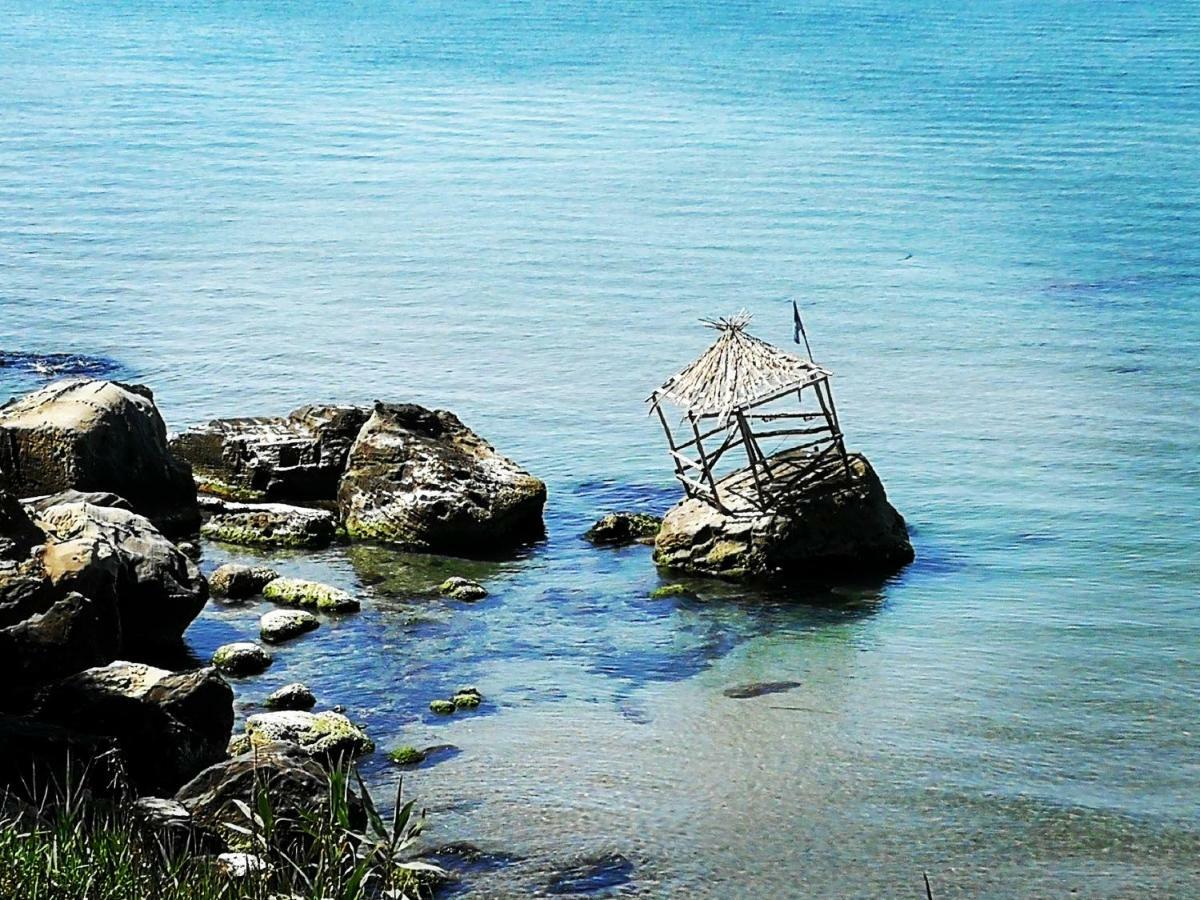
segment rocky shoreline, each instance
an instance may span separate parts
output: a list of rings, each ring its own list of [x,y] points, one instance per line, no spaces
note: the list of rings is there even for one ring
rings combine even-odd
[[[265,671],[290,642],[360,608],[359,598],[329,585],[283,576],[271,566],[225,565],[205,577],[193,560],[195,538],[279,551],[307,551],[338,542],[364,541],[428,553],[463,556],[499,555],[542,537],[546,485],[497,451],[451,413],[407,404],[376,403],[373,407],[308,405],[281,417],[217,419],[170,437],[149,388],[83,378],[57,383],[0,407],[0,679],[6,688],[0,700],[0,788],[17,797],[30,779],[83,777],[80,760],[105,759],[150,804],[169,804],[220,849],[234,846],[221,820],[234,800],[249,802],[247,773],[266,767],[288,803],[313,809],[337,768],[376,748],[369,735],[337,709],[319,709],[319,699],[302,684],[289,684],[268,698],[267,711],[248,716],[243,734],[233,735],[235,681]],[[855,456],[855,483],[837,497],[756,519],[685,500],[660,520],[642,513],[608,513],[585,536],[598,547],[653,543],[656,564],[685,574],[740,579],[773,579],[860,568],[897,568],[913,558],[906,530],[866,460]],[[257,597],[276,606],[258,621],[259,641],[239,641],[219,647],[206,667],[175,672],[150,664],[181,639],[212,595],[232,605]],[[485,700],[474,687],[464,687],[428,704],[436,715],[469,714]],[[488,596],[484,584],[454,575],[439,586],[445,597],[470,603]],[[389,754],[397,766],[421,763],[429,752],[402,746]],[[86,774],[99,792],[110,782],[96,768]],[[667,586],[663,597],[687,592],[680,586]]]

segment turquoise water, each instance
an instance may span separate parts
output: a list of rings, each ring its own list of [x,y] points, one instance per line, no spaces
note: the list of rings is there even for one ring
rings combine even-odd
[[[405,776],[405,789],[430,807],[432,844],[467,840],[499,856],[468,881],[478,897],[533,891],[576,858],[620,852],[633,866],[605,891],[648,896],[921,896],[924,870],[939,896],[1193,896],[1200,894],[1199,579],[1194,548],[1200,495],[1200,10],[1193,4],[998,2],[955,11],[934,3],[375,3],[97,3],[9,0],[0,27],[0,350],[100,356],[116,376],[150,383],[173,428],[219,415],[281,412],[308,401],[409,400],[449,408],[549,483],[548,540],[517,560],[482,568],[361,548],[282,560],[279,567],[356,589],[366,609],[279,650],[268,674],[236,685],[243,713],[275,686],[298,676],[367,725],[381,745],[453,743],[460,751]],[[599,513],[624,506],[664,509],[677,497],[658,435],[639,401],[711,338],[695,320],[748,307],[763,338],[788,341],[791,297],[801,298],[816,357],[830,367],[850,446],[869,455],[912,529],[919,561],[889,582],[799,598],[702,585],[700,600],[649,601],[657,579],[645,548],[596,552],[578,538]],[[210,608],[188,634],[196,656],[255,628],[256,610]],[[428,597],[435,576],[467,569],[485,578],[493,596],[471,607]],[[473,681],[488,698],[480,714],[434,721],[424,709],[432,697]],[[731,684],[797,680],[792,691],[736,701],[722,694]],[[0,394],[26,391],[45,375],[0,367]],[[398,774],[374,757],[366,773],[386,793]],[[230,557],[229,548],[207,546],[205,569]]]

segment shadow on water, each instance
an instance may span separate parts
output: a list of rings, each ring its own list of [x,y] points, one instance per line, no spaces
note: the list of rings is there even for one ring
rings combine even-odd
[[[123,364],[111,358],[71,353],[44,353],[0,350],[0,370],[6,370],[5,375],[25,376],[31,380],[44,381],[76,376],[97,377],[126,374]]]

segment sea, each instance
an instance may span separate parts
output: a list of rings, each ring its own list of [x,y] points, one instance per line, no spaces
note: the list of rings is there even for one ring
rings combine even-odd
[[[0,30],[0,400],[76,372],[148,384],[172,430],[221,416],[280,414],[307,402],[407,401],[449,410],[548,484],[547,539],[499,561],[418,557],[366,545],[270,556],[277,569],[354,590],[365,608],[278,649],[267,673],[235,682],[239,718],[259,710],[270,690],[297,679],[366,727],[381,748],[361,768],[383,804],[401,790],[428,811],[424,845],[463,873],[453,892],[474,897],[925,897],[1011,897],[1200,897],[1200,6],[1193,2],[645,0],[4,0]],[[657,599],[649,547],[596,550],[580,536],[610,510],[664,511],[681,497],[661,434],[643,400],[715,337],[699,320],[749,311],[752,333],[792,350],[792,300],[800,306],[814,358],[829,369],[848,445],[869,457],[911,530],[917,561],[887,580],[781,590],[688,581],[695,595]],[[230,639],[254,639],[262,607],[211,604],[185,636],[196,665]],[[431,587],[451,573],[480,578],[491,595],[475,605],[442,600]],[[470,683],[486,698],[478,711],[437,718],[427,704]],[[444,747],[414,770],[392,766],[383,751],[404,744]],[[260,555],[205,543],[201,568]],[[788,690],[734,698],[755,682],[793,682]]]

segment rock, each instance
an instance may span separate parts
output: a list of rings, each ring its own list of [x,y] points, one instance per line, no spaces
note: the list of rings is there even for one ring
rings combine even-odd
[[[453,701],[441,699],[432,700],[429,706],[430,710],[436,714],[443,715],[449,715],[454,713],[456,709],[456,705]]]
[[[270,643],[277,643],[285,641],[318,628],[320,623],[318,619],[310,613],[300,610],[273,610],[263,615],[260,620],[260,635],[263,640]]]
[[[263,566],[251,566],[231,563],[220,566],[209,576],[209,587],[212,594],[234,600],[245,599],[260,593],[265,585],[279,577],[279,573],[274,569]]]
[[[338,492],[338,503],[347,532],[351,538],[376,540],[420,551],[478,553],[515,545],[543,535],[542,511],[546,497],[545,485],[496,451],[449,412],[432,411],[416,405],[378,403],[351,449]]]
[[[327,546],[334,537],[337,523],[334,514],[329,511],[276,503],[264,504],[226,503],[223,512],[211,516],[201,528],[201,534],[209,539],[233,544],[246,545],[313,549]]]
[[[221,853],[225,848],[225,843],[217,834],[197,825],[188,809],[176,800],[147,796],[136,799],[133,803],[133,813],[143,830],[155,844],[176,859],[185,854],[190,856],[200,853]]]
[[[47,538],[39,558],[52,585],[63,591],[75,591],[98,600],[115,596],[121,625],[123,652],[149,646],[176,644],[207,601],[207,584],[195,564],[164,537],[146,518],[118,507],[101,506],[80,502],[70,502],[45,508],[36,513],[35,522]]]
[[[243,732],[232,736],[227,746],[227,752],[229,756],[236,756],[250,752],[253,748],[248,735]]]
[[[619,512],[606,515],[593,525],[584,535],[587,540],[596,545],[619,546],[637,542],[653,544],[662,522],[662,518],[640,513]]]
[[[19,623],[0,629],[0,682],[8,693],[18,693],[20,688],[40,685],[75,673],[85,668],[106,664],[117,656],[121,648],[121,630],[115,602],[112,598],[96,600],[71,591],[52,604],[44,613],[33,614]]]
[[[42,532],[36,527],[19,501],[9,493],[0,488],[0,560],[20,561],[28,558],[33,547],[41,542],[43,538]]]
[[[257,674],[267,669],[272,664],[272,656],[267,650],[252,642],[235,642],[220,646],[213,654],[212,663],[221,672],[236,676],[245,676]]]
[[[488,594],[487,590],[478,582],[458,576],[454,576],[444,581],[439,587],[440,592],[457,600],[470,602],[485,598]]]
[[[280,577],[270,582],[262,589],[263,596],[267,599],[284,605],[299,606],[322,611],[341,613],[358,611],[360,607],[359,601],[348,593],[337,588],[317,582],[293,578]]]
[[[588,895],[592,894],[613,896],[613,890],[631,883],[635,865],[622,854],[613,852],[603,856],[578,858],[552,875],[543,891],[551,895]]]
[[[299,711],[279,711],[251,715],[246,722],[246,731],[252,746],[258,747],[280,741],[296,744],[308,756],[324,760],[333,760],[353,758],[374,751],[374,744],[365,733],[342,714],[329,711],[318,713]]]
[[[117,776],[125,766],[116,739],[110,736],[86,733],[80,730],[24,717],[0,716],[0,798],[8,793],[41,807],[45,788],[50,785],[71,785],[74,791],[88,790],[105,795],[112,789]]]
[[[371,411],[355,406],[312,405],[299,408],[284,417],[269,417],[218,419],[185,431],[172,439],[171,446],[175,453],[192,464],[201,490],[236,500],[333,500],[345,465],[347,453]]]
[[[261,857],[255,854],[240,852],[225,852],[216,855],[215,866],[217,871],[224,876],[234,880],[242,880],[254,876],[264,877],[269,871],[269,864]]]
[[[307,840],[299,823],[306,817],[328,822],[331,787],[328,772],[308,754],[295,745],[282,743],[260,745],[249,751],[220,762],[201,772],[179,790],[175,797],[191,814],[194,820],[205,827],[236,836],[228,826],[245,826],[246,818],[233,801],[237,800],[254,808],[259,791],[265,791],[270,798],[278,827],[275,837],[282,844]],[[366,825],[365,810],[359,797],[350,790],[347,797],[348,825],[360,832]]]
[[[185,531],[197,526],[199,519],[190,467],[172,455],[167,446],[166,429],[148,387],[87,379],[73,379],[58,382],[0,407],[0,483],[16,496],[29,497],[71,489],[112,492],[128,501],[132,508],[169,531]]]
[[[802,580],[806,578],[894,571],[911,561],[914,555],[903,519],[888,501],[882,485],[864,456],[850,456],[853,477],[848,487],[795,498],[794,502],[765,515],[738,506],[726,514],[697,499],[688,499],[676,505],[666,516],[655,543],[654,561],[664,568],[731,579]]]
[[[777,681],[775,682],[757,682],[734,686],[724,689],[722,693],[726,697],[734,699],[746,699],[776,693],[786,692],[800,686],[801,682],[791,681]]]
[[[649,595],[653,599],[662,599],[679,596],[688,596],[692,593],[682,584],[675,583],[658,587],[652,590]]]
[[[388,757],[394,764],[405,766],[417,765],[425,760],[426,756],[424,752],[412,746],[405,745],[387,752]]]
[[[480,705],[482,698],[478,691],[470,690],[469,691],[457,693],[453,695],[450,702],[453,704],[456,710],[471,709],[477,708]]]
[[[38,715],[42,720],[87,732],[114,737],[122,751],[131,780],[141,793],[170,793],[208,766],[224,758],[234,719],[232,689],[214,669],[206,668],[173,673],[141,664],[119,661],[103,667],[88,669],[52,685],[41,695]]]
[[[304,711],[309,710],[316,704],[316,698],[310,689],[302,683],[294,682],[279,688],[267,697],[265,703],[268,708],[274,710],[295,710]]]

